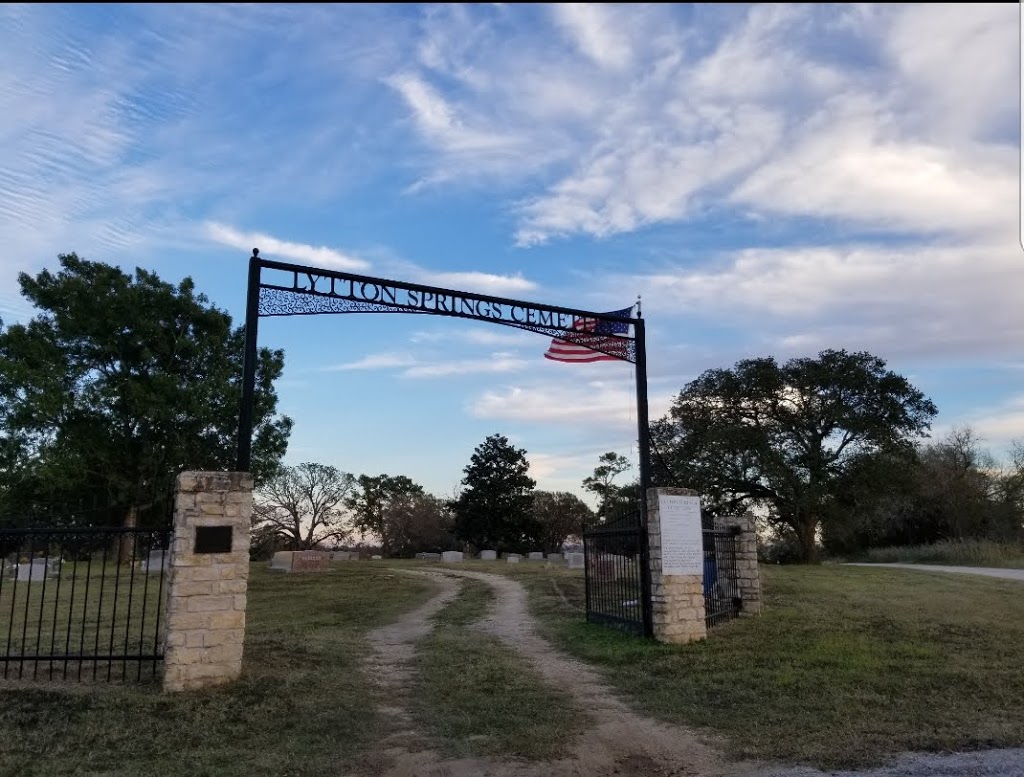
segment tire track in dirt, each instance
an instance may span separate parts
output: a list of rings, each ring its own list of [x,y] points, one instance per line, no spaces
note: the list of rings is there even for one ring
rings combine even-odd
[[[432,601],[369,635],[375,652],[371,666],[383,695],[391,701],[379,710],[393,722],[394,731],[381,742],[383,761],[372,772],[390,777],[602,777],[607,774],[628,777],[735,777],[752,773],[751,764],[728,764],[714,748],[692,731],[639,716],[614,696],[590,667],[561,653],[537,633],[535,622],[528,612],[526,593],[520,582],[498,575],[447,569],[436,572],[401,570],[407,573],[427,576],[442,589]],[[407,706],[416,643],[432,630],[430,618],[456,595],[459,585],[454,578],[472,578],[489,584],[496,597],[485,618],[472,627],[496,637],[525,657],[546,682],[570,694],[578,706],[591,718],[591,725],[568,745],[565,757],[548,761],[496,760],[483,758],[443,759],[415,727]]]
[[[687,729],[662,723],[637,714],[619,700],[591,667],[562,653],[537,633],[535,621],[528,611],[526,590],[518,581],[499,575],[457,570],[445,570],[446,574],[481,580],[491,586],[497,598],[487,616],[474,627],[494,635],[526,657],[545,680],[571,694],[578,705],[590,715],[594,723],[573,744],[567,757],[542,765],[537,774],[554,775],[641,775],[720,777],[751,774],[754,765],[729,763],[703,738]]]

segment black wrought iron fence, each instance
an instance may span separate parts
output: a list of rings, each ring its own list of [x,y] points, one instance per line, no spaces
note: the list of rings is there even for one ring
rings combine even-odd
[[[585,563],[586,610],[587,621],[611,626],[640,635],[649,635],[649,619],[647,615],[649,590],[645,580],[645,555],[646,531],[641,522],[641,513],[637,508],[605,522],[586,527],[583,532]]]
[[[742,604],[737,585],[736,546],[739,533],[739,527],[724,529],[708,528],[706,524],[703,533],[703,554],[704,558],[703,581],[706,625],[709,629],[737,616],[740,611]]]
[[[170,562],[171,528],[55,528],[0,529],[0,676],[4,679],[65,679],[102,681],[154,679],[163,656],[162,631],[166,571]]]

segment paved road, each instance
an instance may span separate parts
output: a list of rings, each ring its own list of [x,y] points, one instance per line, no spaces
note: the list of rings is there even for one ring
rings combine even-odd
[[[956,566],[921,564],[890,563],[854,563],[845,565],[856,566],[896,568],[926,571],[971,574],[1024,581],[1024,569],[994,568]]]
[[[888,766],[860,771],[822,772],[816,769],[802,768],[769,769],[758,773],[756,777],[1024,777],[1024,748],[941,755],[935,754],[909,754],[901,756]]]

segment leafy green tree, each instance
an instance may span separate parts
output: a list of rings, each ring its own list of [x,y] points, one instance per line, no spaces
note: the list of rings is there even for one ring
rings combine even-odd
[[[453,517],[450,505],[447,501],[426,493],[406,493],[390,501],[384,509],[383,521],[386,531],[391,538],[389,552],[395,557],[412,557],[417,551],[438,552],[457,548],[453,530]]]
[[[469,464],[464,468],[463,489],[454,504],[456,538],[479,549],[494,549],[500,552],[523,552],[539,538],[532,512],[532,493],[536,483],[528,474],[529,464],[525,457],[526,450],[513,447],[505,436],[495,434],[488,437],[476,448]]]
[[[606,452],[599,457],[599,463],[592,475],[584,478],[582,485],[584,489],[594,494],[598,499],[598,514],[605,517],[614,512],[621,500],[622,494],[622,487],[615,485],[613,481],[619,475],[631,468],[631,464],[627,458],[615,452]]]
[[[567,539],[581,536],[582,528],[593,520],[594,515],[590,507],[574,494],[567,492],[534,491],[533,495],[532,512],[537,529],[536,543],[544,552],[558,553]]]
[[[343,541],[351,532],[345,525],[347,514],[345,507],[356,486],[355,477],[332,466],[315,463],[303,463],[294,467],[281,467],[255,491],[253,509],[253,528],[258,535],[270,531],[283,540],[293,550],[309,549],[326,540]]]
[[[854,464],[869,453],[906,451],[915,437],[924,435],[937,411],[934,404],[902,377],[887,369],[884,360],[867,353],[825,350],[816,358],[794,358],[780,366],[773,358],[743,359],[731,369],[711,369],[686,386],[675,399],[668,415],[652,426],[653,458],[660,466],[655,473],[657,483],[697,488],[707,500],[709,509],[732,512],[760,506],[770,523],[798,541],[804,561],[816,559],[818,534],[828,516],[831,503],[846,486]]]
[[[391,476],[383,474],[376,476],[359,475],[355,489],[346,502],[353,512],[355,529],[363,533],[371,533],[380,538],[382,555],[391,557],[404,543],[405,527],[401,518],[403,510],[410,510],[414,499],[425,496],[424,488],[405,476]]]
[[[26,324],[14,324],[0,332],[0,494],[8,511],[40,503],[67,504],[86,496],[92,508],[81,520],[92,524],[166,520],[166,502],[174,474],[184,469],[221,470],[234,468],[242,370],[243,329],[232,329],[230,317],[196,292],[191,278],[173,285],[138,267],[132,276],[117,268],[68,254],[60,256],[61,271],[18,276],[22,295],[41,311]],[[292,420],[276,414],[277,397],[273,384],[283,371],[283,351],[259,350],[254,410],[253,473],[259,482],[274,470],[286,448]]]

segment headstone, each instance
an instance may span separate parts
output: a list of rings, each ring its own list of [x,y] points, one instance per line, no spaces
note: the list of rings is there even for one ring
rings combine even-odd
[[[480,553],[480,560],[485,561],[495,561],[497,558],[497,554],[495,550],[482,550]]]
[[[320,551],[300,551],[294,553],[292,560],[292,567],[291,571],[294,573],[305,572],[320,572],[325,571],[329,568],[330,562],[330,557],[328,553]]]
[[[544,561],[544,552],[530,552],[527,557],[529,561]]]
[[[45,559],[35,559],[30,562],[17,565],[16,577],[19,582],[35,582],[44,580],[46,576],[49,562]]]
[[[517,554],[507,554],[505,558],[506,558],[507,563],[512,564],[519,564],[521,557]]]
[[[558,563],[564,561],[564,556],[560,553],[551,553],[546,556],[548,562]]]
[[[161,549],[151,551],[142,563],[142,571],[146,574],[166,572],[170,565],[171,551]]]
[[[347,561],[352,560],[354,555],[352,551],[334,551],[330,553],[331,561]]]
[[[446,563],[461,563],[463,560],[463,553],[459,551],[444,551],[441,560]]]
[[[585,555],[581,552],[572,552],[565,555],[568,562],[568,568],[573,569],[582,569],[585,565]]]
[[[371,560],[382,560],[382,556],[378,554],[376,554],[371,556]]]
[[[421,555],[423,560],[432,561],[440,561],[443,556],[439,553],[428,552],[430,553],[422,553]]]
[[[293,551],[281,551],[274,554],[271,564],[271,572],[291,573],[292,569]]]

